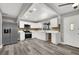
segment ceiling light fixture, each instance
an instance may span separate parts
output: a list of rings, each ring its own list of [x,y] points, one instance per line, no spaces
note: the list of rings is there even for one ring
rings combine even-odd
[[[34,8],[33,7],[33,11],[36,11],[38,9]]]
[[[28,11],[31,13],[34,12],[38,9],[34,8]]]

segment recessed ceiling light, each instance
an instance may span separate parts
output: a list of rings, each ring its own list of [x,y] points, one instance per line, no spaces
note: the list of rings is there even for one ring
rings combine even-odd
[[[33,11],[36,11],[38,9],[34,8],[33,7]]]

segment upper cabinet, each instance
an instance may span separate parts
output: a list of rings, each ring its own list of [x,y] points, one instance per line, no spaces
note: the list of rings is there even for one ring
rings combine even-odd
[[[19,28],[24,28],[24,24],[26,24],[30,25],[30,22],[20,21],[19,22]]]
[[[20,21],[19,23],[19,27],[22,28],[24,28],[24,24],[26,24],[30,25],[31,28],[42,28],[42,24],[40,23],[36,23],[30,22]]]
[[[42,24],[40,23],[31,23],[31,28],[42,28]]]
[[[57,18],[54,18],[50,20],[50,27],[58,27],[58,22]]]
[[[54,18],[49,21],[46,21],[37,23],[29,22],[21,21],[19,22],[20,28],[24,28],[24,24],[26,24],[30,25],[31,29],[50,29],[48,30],[53,29],[58,29],[59,27],[58,21],[57,18]]]
[[[60,31],[60,25],[58,21],[58,18],[54,18],[50,20],[50,28],[54,31]]]

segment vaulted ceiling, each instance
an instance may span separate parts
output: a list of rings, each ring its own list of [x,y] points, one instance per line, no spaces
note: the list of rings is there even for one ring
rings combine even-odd
[[[68,3],[58,3],[50,4],[51,3],[47,4],[51,7],[57,8],[55,9],[57,10],[59,14],[69,13],[70,12],[77,11],[79,9],[79,5],[77,9],[75,9],[71,6],[74,4],[70,3],[72,4]],[[60,7],[60,5],[61,5],[61,6]]]
[[[8,16],[16,18],[23,20],[27,21],[25,20],[32,21],[40,21],[54,17],[60,15],[71,12],[78,11],[79,9],[79,5],[77,9],[72,8],[72,4],[59,7],[61,6],[58,5],[64,4],[66,3],[0,3],[0,8],[3,16]]]
[[[35,3],[37,4],[32,4],[32,5],[24,14],[21,19],[25,19],[35,21],[43,20],[47,18],[53,17],[53,16],[57,15],[57,13],[53,11],[50,7],[48,7],[44,4],[40,3],[42,4]]]

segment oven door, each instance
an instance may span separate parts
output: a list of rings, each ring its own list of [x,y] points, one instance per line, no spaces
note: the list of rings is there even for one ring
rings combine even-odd
[[[32,38],[32,34],[30,33],[25,33],[25,39],[28,38]]]

